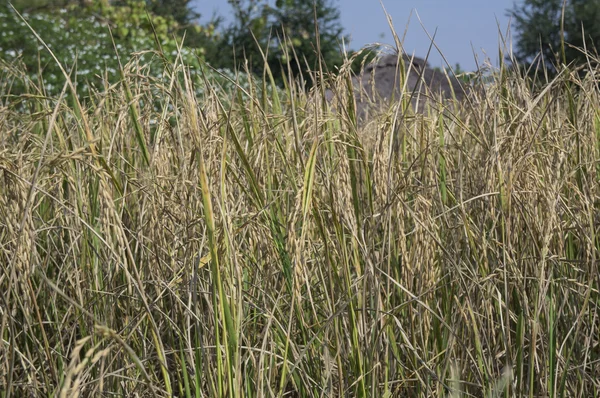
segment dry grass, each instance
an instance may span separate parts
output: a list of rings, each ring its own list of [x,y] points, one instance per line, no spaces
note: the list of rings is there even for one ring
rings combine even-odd
[[[567,68],[543,90],[533,93],[529,81],[503,68],[485,89],[474,93],[469,103],[431,103],[424,115],[398,111],[411,102],[406,97],[366,127],[357,128],[351,106],[333,114],[320,95],[269,92],[225,99],[214,93],[196,99],[191,86],[212,82],[190,77],[181,64],[170,65],[161,81],[148,79],[132,64],[124,68],[122,84],[104,87],[81,106],[66,87],[62,98],[47,98],[35,82],[23,82],[28,93],[15,97],[8,94],[19,74],[3,71],[0,128],[0,396],[148,396],[245,397],[596,396],[600,393],[599,289],[600,221],[600,97],[597,69],[583,77]],[[348,77],[335,83],[343,100]]]

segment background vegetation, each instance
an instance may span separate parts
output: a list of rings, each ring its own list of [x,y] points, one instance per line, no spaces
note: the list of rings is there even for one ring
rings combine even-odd
[[[515,4],[509,12],[514,22],[514,28],[517,35],[515,58],[522,64],[544,63],[547,70],[553,73],[555,64],[582,64],[591,60],[580,49],[585,48],[594,53],[600,46],[600,0],[524,0]]]

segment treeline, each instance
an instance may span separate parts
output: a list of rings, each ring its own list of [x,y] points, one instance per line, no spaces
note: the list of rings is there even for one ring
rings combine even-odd
[[[4,63],[21,62],[34,78],[41,69],[46,88],[61,86],[62,74],[54,59],[22,20],[27,21],[65,67],[73,69],[74,76],[83,89],[89,84],[105,84],[107,74],[115,74],[121,69],[116,53],[129,61],[130,54],[138,52],[141,62],[160,73],[160,66],[155,57],[140,52],[159,49],[166,57],[180,54],[188,65],[198,68],[205,63],[216,69],[228,71],[246,70],[260,75],[267,64],[277,83],[282,87],[288,78],[301,79],[308,86],[312,85],[310,70],[336,71],[344,61],[343,44],[350,42],[340,22],[340,2],[336,0],[278,0],[273,3],[267,0],[228,0],[233,9],[233,19],[226,25],[222,16],[214,15],[206,22],[199,24],[200,15],[189,0],[16,0],[12,3],[22,16],[17,14],[6,0],[0,4],[0,58]],[[548,65],[586,61],[579,49],[584,47],[593,52],[600,43],[600,0],[524,0],[507,11],[512,17],[516,34],[515,55],[519,63],[530,64],[541,60]],[[364,52],[353,65],[358,69],[366,57],[372,57],[374,53]],[[183,40],[184,46],[180,53],[177,48]]]
[[[247,70],[255,74],[262,74],[266,61],[278,85],[283,86],[289,77],[303,79],[308,86],[312,85],[310,70],[335,71],[344,61],[342,46],[347,39],[340,23],[340,13],[333,0],[318,0],[314,3],[301,0],[278,0],[274,6],[263,0],[230,1],[234,11],[233,22],[225,26],[222,16],[213,16],[207,23],[198,23],[201,15],[192,8],[191,0],[120,0],[116,1],[102,0],[16,0],[13,4],[18,13],[7,3],[0,4],[0,55],[5,62],[20,61],[34,76],[41,67],[45,85],[52,91],[64,81],[61,71],[53,58],[24,21],[28,22],[66,68],[73,68],[78,81],[84,89],[89,83],[103,84],[106,73],[114,75],[122,65],[116,55],[128,60],[129,54],[160,49],[163,54],[170,56],[181,53],[186,63],[198,68],[205,63],[216,69],[227,71]],[[160,70],[155,58],[148,54],[139,57],[150,69],[155,65]],[[183,49],[180,53],[177,46],[183,42]]]

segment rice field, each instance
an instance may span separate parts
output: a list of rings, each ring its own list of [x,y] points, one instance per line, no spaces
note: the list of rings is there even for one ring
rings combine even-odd
[[[476,86],[462,102],[429,97],[422,113],[415,112],[414,99],[406,92],[369,121],[357,120],[349,70],[315,72],[316,87],[308,91],[291,80],[284,89],[274,89],[269,71],[234,90],[224,91],[202,73],[194,73],[179,61],[167,63],[159,79],[134,62],[122,66],[120,82],[93,89],[84,99],[67,78],[61,95],[46,95],[43,82],[29,80],[17,64],[2,64],[0,79],[0,397],[12,397],[594,397],[600,395],[600,106],[599,71],[591,57],[587,71],[564,67],[546,82],[543,69],[535,78],[503,63],[486,76],[473,76]],[[325,100],[325,87],[336,95],[332,103]]]

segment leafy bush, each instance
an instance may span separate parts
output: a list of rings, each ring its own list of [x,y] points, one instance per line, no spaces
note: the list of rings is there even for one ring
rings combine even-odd
[[[97,84],[102,80],[101,76],[113,77],[118,75],[118,60],[115,54],[115,49],[123,56],[139,50],[153,48],[155,43],[151,33],[144,25],[150,22],[142,20],[140,2],[131,2],[129,7],[93,7],[81,9],[64,8],[56,15],[41,13],[24,14],[22,19],[13,9],[6,7],[0,10],[0,53],[6,61],[20,60],[25,65],[32,76],[37,73],[39,63],[47,91],[53,93],[64,84],[64,77],[51,55],[38,40],[25,21],[33,28],[68,71],[75,66],[76,81]],[[167,53],[177,48],[174,40],[166,40],[171,22],[167,19],[158,17],[153,20],[158,36],[161,40]],[[108,27],[113,23],[114,46]],[[88,84],[81,84],[81,89],[86,93]],[[188,62],[193,62],[193,57],[189,58]]]
[[[72,79],[77,85],[77,90],[84,96],[89,96],[91,87],[101,91],[105,85],[120,81],[119,57],[123,66],[133,62],[137,71],[155,79],[169,79],[164,73],[165,65],[172,64],[177,57],[181,58],[181,64],[189,68],[196,82],[195,94],[199,96],[205,95],[204,77],[211,81],[211,85],[225,101],[229,97],[238,84],[244,88],[249,88],[249,78],[242,73],[236,74],[226,69],[213,70],[205,65],[203,58],[203,50],[181,46],[182,38],[176,38],[177,24],[172,18],[152,15],[150,21],[143,1],[128,1],[123,7],[99,3],[86,7],[71,6],[60,9],[53,15],[41,12],[20,14],[6,5],[0,6],[0,58],[7,62],[0,64],[0,73],[6,74],[11,64],[18,64],[17,70],[25,69],[31,80],[42,80],[43,84],[35,84],[37,88],[43,88],[47,96],[56,96],[64,85],[65,77],[50,53],[36,37],[26,23],[32,27],[68,72],[72,71]],[[9,91],[14,94],[26,92],[23,79],[15,79]],[[210,30],[197,26],[195,34],[213,34]]]

